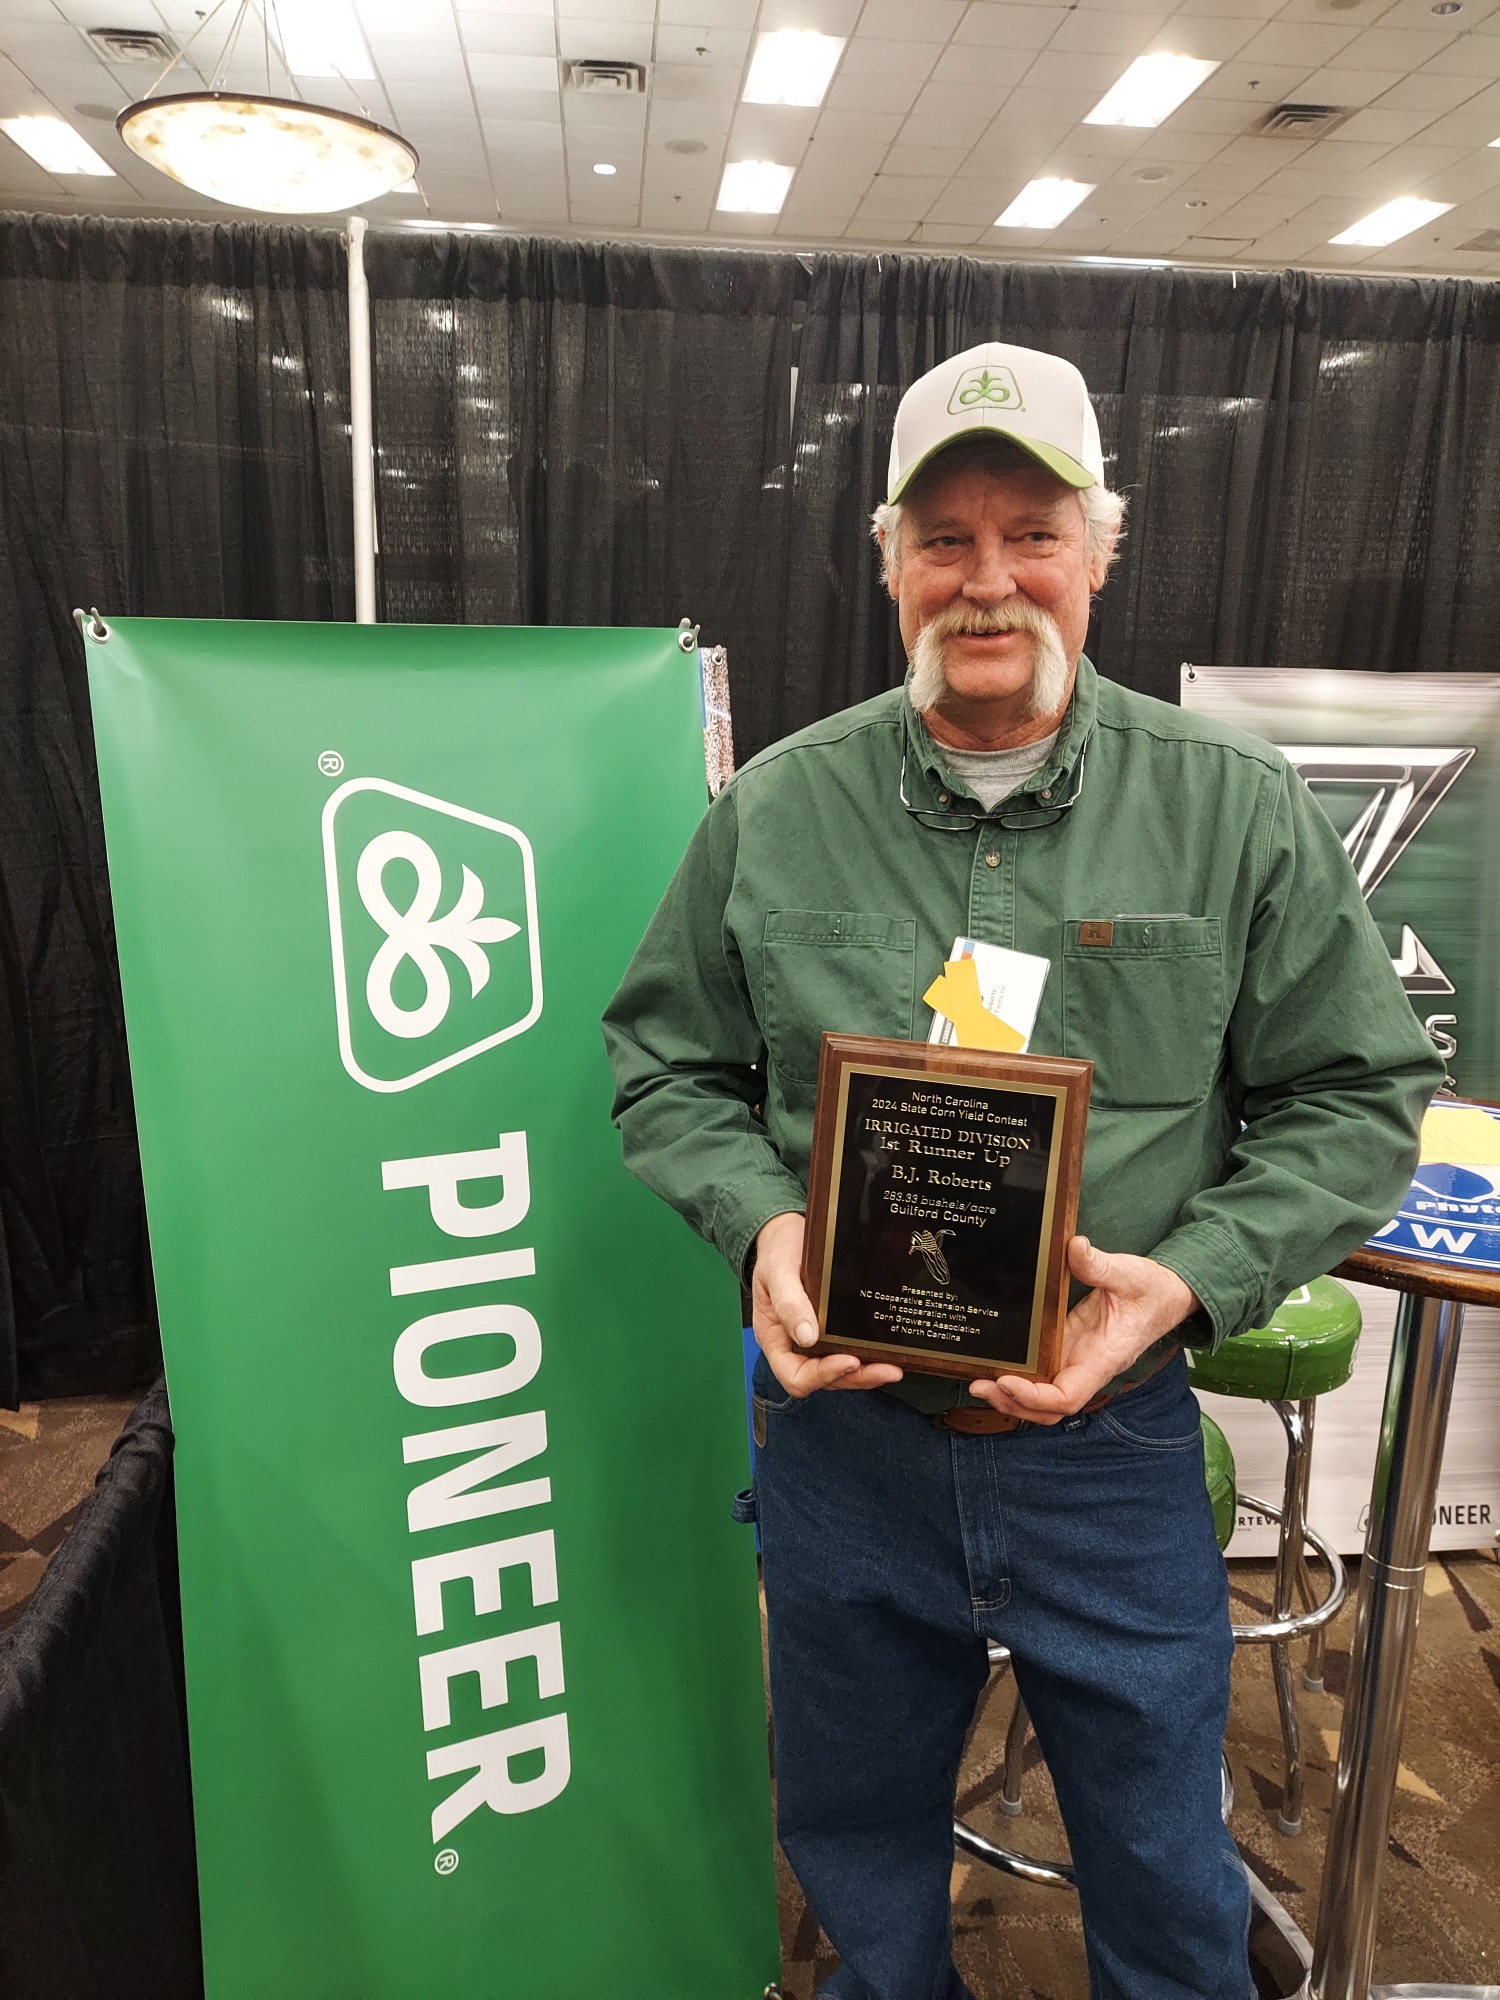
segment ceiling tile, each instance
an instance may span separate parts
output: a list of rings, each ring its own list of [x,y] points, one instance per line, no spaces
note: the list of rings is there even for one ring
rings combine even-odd
[[[871,184],[858,210],[859,217],[911,222],[921,220],[947,185],[947,178],[891,175],[882,173]]]
[[[1013,186],[999,179],[965,177],[951,180],[934,201],[929,211],[932,220],[950,224],[988,227],[1005,207],[1010,197],[1025,182],[1018,180]]]
[[[1475,145],[1462,162],[1451,169],[1444,169],[1442,177],[1446,186],[1454,185],[1459,180],[1488,187],[1500,179],[1500,148],[1494,148],[1488,139]],[[1451,122],[1446,120],[1427,129],[1423,136],[1424,143],[1452,135],[1444,135],[1441,128]],[[1500,130],[1491,123],[1491,138],[1500,138]],[[1468,114],[1455,114],[1460,117]]]
[[[557,94],[532,91],[513,91],[484,88],[475,91],[475,101],[479,117],[488,124],[514,123],[535,124],[555,129],[560,126],[562,114]]]
[[[472,53],[520,53],[538,55],[556,55],[556,28],[551,16],[531,15],[510,16],[461,14],[459,20],[463,46]]]
[[[1063,7],[995,4],[993,0],[973,0],[954,34],[954,40],[960,44],[985,46],[1011,50],[1040,49],[1047,44],[1058,27],[1068,18],[1069,8]]]
[[[461,77],[456,83],[440,85],[422,84],[392,81],[388,86],[394,111],[404,120],[439,120],[474,116],[473,96],[467,82]]]
[[[468,58],[469,73],[475,87],[519,93],[537,92],[556,93],[560,82],[557,60],[552,56],[473,53]]]
[[[1301,97],[1308,75],[1315,72],[1296,65],[1284,65],[1236,60],[1222,65],[1186,103],[1184,110],[1199,102],[1234,101],[1249,106],[1260,105],[1268,109],[1285,99]]]
[[[1142,135],[1142,145],[1139,150],[1141,163],[1168,162],[1200,163],[1214,156],[1224,142],[1224,134],[1197,132],[1182,129],[1175,123]]]
[[[929,217],[921,222],[913,238],[916,243],[938,247],[958,247],[974,243],[984,233],[974,227],[935,222]]]
[[[660,23],[715,26],[750,30],[755,23],[758,0],[659,0],[657,13]]]
[[[740,73],[734,69],[695,67],[680,63],[657,62],[651,74],[651,97],[656,101],[690,102],[701,105],[733,105],[738,96]]]
[[[683,25],[661,25],[656,32],[656,57],[658,61],[696,67],[733,69],[737,78],[748,58],[751,37],[747,31],[724,27],[699,27]]]
[[[1315,72],[1298,87],[1297,96],[1301,102],[1361,108],[1384,95],[1403,80],[1399,75],[1377,70],[1354,70],[1337,67]],[[1444,80],[1432,79],[1439,84]]]
[[[1332,65],[1342,49],[1355,39],[1358,25],[1324,25],[1307,22],[1279,21],[1263,28],[1241,51],[1240,61],[1302,68],[1304,74],[1311,69]]]
[[[815,129],[821,130],[821,115],[814,109],[741,104],[736,110],[731,127],[731,149],[736,157],[772,159],[792,165],[800,159]],[[839,114],[858,118],[863,114]]]
[[[1148,51],[1162,51],[1222,62],[1235,58],[1264,24],[1259,20],[1242,16],[1178,15],[1168,20],[1146,45]]]
[[[641,134],[648,122],[651,106],[649,98],[601,93],[590,93],[569,89],[561,92],[560,99],[565,123],[570,127],[577,125],[593,125]]]
[[[1486,148],[1500,136],[1500,118],[1493,112],[1450,111],[1445,118],[1434,118],[1431,125],[1422,127],[1422,137],[1435,146],[1473,146]],[[1496,160],[1500,160],[1500,152],[1496,152]]]
[[[1362,33],[1339,52],[1338,61],[1339,68],[1360,68],[1407,72],[1416,69],[1454,44],[1456,36],[1446,33],[1389,29],[1382,24]]]
[[[1423,66],[1425,71],[1438,74],[1500,78],[1500,35],[1474,34],[1460,37],[1458,41],[1431,59]]]
[[[975,117],[945,116],[931,112],[923,113],[920,107],[903,122],[900,137],[904,143],[923,146],[953,144],[971,147],[980,140],[988,128],[988,121]]]
[[[603,20],[591,17],[563,17],[557,23],[557,48],[564,59],[622,61],[646,64],[653,60],[653,28],[649,23]],[[663,51],[667,59],[676,59],[679,52],[670,48]],[[693,32],[673,29],[665,32],[675,36]],[[689,48],[682,55],[682,59],[694,60]],[[700,39],[709,35],[710,31],[704,30]]]
[[[756,26],[762,33],[787,28],[810,30],[845,38],[853,33],[862,9],[862,0],[763,0]]]
[[[887,146],[897,138],[904,120],[901,114],[851,111],[829,109],[822,112],[814,129],[819,145],[874,145]]]
[[[940,82],[935,78],[924,85],[913,107],[915,114],[935,117],[952,116],[955,126],[968,126],[977,120],[981,131],[1001,110],[1009,95],[1003,88],[983,83],[969,85],[948,80]]]
[[[868,0],[859,22],[861,37],[906,40],[946,41],[957,27],[965,12],[964,0]]]
[[[941,51],[933,72],[934,82],[982,86],[994,92],[996,109],[1011,89],[1017,87],[1033,59],[1032,53],[952,43]]]
[[[1128,66],[1127,59],[1107,54],[1071,54],[1048,49],[1039,53],[1024,77],[1026,89],[1057,90],[1094,93],[1094,102],[1116,82]]]
[[[884,162],[882,172],[893,174],[950,178],[962,168],[969,152],[968,148],[956,145],[950,147],[914,145],[902,142],[892,146]]]
[[[1484,78],[1419,73],[1399,79],[1380,97],[1381,108],[1426,111],[1433,115],[1454,110],[1484,88]]]
[[[1193,186],[1206,192],[1217,191],[1247,193],[1266,179],[1275,166],[1265,167],[1255,158],[1230,160],[1221,155],[1199,168],[1193,178]]]
[[[1273,18],[1282,11],[1284,0],[1182,0],[1178,10],[1180,16],[1208,18],[1221,17],[1253,18],[1259,22]]]
[[[1002,123],[1029,126],[1060,125],[1067,129],[1080,122],[1098,100],[1093,91],[1052,91],[1032,88],[1028,86],[1014,92],[997,114]]]
[[[451,85],[462,77],[462,57],[456,48],[397,45],[386,47],[372,44],[372,54],[383,75],[399,76],[403,81],[422,84]]]
[[[941,44],[904,41],[868,41],[856,36],[846,48],[839,72],[839,81],[852,77],[893,77],[925,79],[931,72],[941,50]]]
[[[1328,139],[1309,147],[1296,167],[1284,171],[1324,173],[1334,175],[1365,172],[1391,149],[1381,142],[1340,141],[1336,143],[1337,135],[1331,135]]]
[[[825,101],[829,109],[854,111],[904,113],[910,110],[921,87],[922,79],[918,77],[877,77],[842,75],[834,81]]]
[[[1141,11],[1107,12],[1078,8],[1070,12],[1049,43],[1051,50],[1064,53],[1099,54],[1123,58],[1122,67],[1142,51],[1166,25],[1168,17],[1164,9],[1154,13]]]
[[[1264,100],[1259,97],[1215,99],[1205,97],[1201,92],[1175,113],[1164,130],[1178,130],[1192,133],[1220,135],[1226,140],[1252,128],[1280,99],[1274,94]]]
[[[578,0],[577,4],[564,6],[559,10],[574,16],[591,18],[603,22],[627,22],[652,24],[657,16],[654,0]],[[541,12],[552,11],[552,0],[535,0]]]
[[[1385,28],[1404,27],[1429,31],[1434,24],[1431,12],[1431,0],[1398,0],[1381,16],[1380,25]],[[1466,32],[1485,22],[1493,25],[1495,15],[1500,9],[1500,0],[1463,0],[1462,27]]]
[[[854,187],[862,189],[878,170],[888,149],[884,146],[862,147],[844,145],[830,146],[815,137],[808,148],[793,184],[794,191],[801,190],[805,195],[809,190]]]
[[[1334,134],[1330,135],[1330,141],[1341,138],[1353,141],[1384,141],[1389,144],[1400,144],[1413,137],[1432,122],[1430,114],[1375,107],[1360,111]]]

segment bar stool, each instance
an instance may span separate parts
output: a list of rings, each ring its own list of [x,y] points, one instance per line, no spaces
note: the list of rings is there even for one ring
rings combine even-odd
[[[1321,1690],[1324,1631],[1344,1602],[1347,1586],[1342,1562],[1305,1520],[1317,1396],[1345,1385],[1352,1371],[1362,1324],[1359,1305],[1346,1287],[1325,1276],[1291,1293],[1266,1324],[1223,1343],[1216,1353],[1189,1349],[1187,1357],[1195,1390],[1268,1402],[1277,1411],[1288,1441],[1282,1506],[1239,1492],[1238,1503],[1280,1522],[1272,1614],[1270,1620],[1233,1626],[1237,1644],[1270,1644],[1284,1749],[1284,1785],[1278,1825],[1284,1836],[1300,1834],[1303,1774],[1299,1727],[1289,1649],[1300,1636],[1310,1640],[1304,1687]],[[1331,1572],[1327,1594],[1317,1596],[1306,1559],[1309,1546],[1321,1556]],[[1293,1606],[1298,1595],[1305,1609],[1298,1615]]]

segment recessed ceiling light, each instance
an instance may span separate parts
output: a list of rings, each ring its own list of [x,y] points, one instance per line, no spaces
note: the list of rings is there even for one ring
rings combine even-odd
[[[375,74],[351,0],[291,0],[291,4],[270,2],[271,24],[281,44],[287,66],[295,76],[373,80]]]
[[[1159,167],[1145,167],[1135,171],[1133,178],[1139,182],[1149,184],[1154,184],[1162,182],[1170,178],[1169,170]]]
[[[0,119],[0,130],[46,171],[59,175],[115,176],[115,170],[63,119],[52,115],[33,114]]]
[[[594,174],[603,177],[614,177],[617,172],[616,166],[607,162],[595,162],[592,168]]]
[[[820,105],[845,47],[845,39],[812,31],[785,29],[759,34],[743,96],[744,103],[815,107]]]
[[[1436,16],[1443,17],[1454,15],[1461,10],[1461,0],[1435,0],[1435,4],[1431,5],[1430,12]]]
[[[996,220],[995,227],[1049,229],[1056,227],[1096,186],[1058,178],[1040,178],[1031,181]]]
[[[1423,224],[1450,210],[1454,205],[1406,195],[1386,203],[1329,241],[1334,244],[1368,247],[1383,247],[1403,237]]]
[[[718,211],[743,213],[776,214],[780,211],[794,175],[794,168],[768,161],[744,160],[726,164],[716,205]]]
[[[694,156],[704,154],[707,150],[706,141],[690,138],[679,138],[665,141],[665,151],[680,156]]]
[[[1220,66],[1214,61],[1161,52],[1139,57],[1084,119],[1089,124],[1141,127],[1157,127]]]
[[[1209,205],[1206,199],[1189,199],[1185,205],[1190,209],[1200,210],[1205,208]]]

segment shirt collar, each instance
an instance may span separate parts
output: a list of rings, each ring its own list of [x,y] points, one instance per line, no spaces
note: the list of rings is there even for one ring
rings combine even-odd
[[[1049,758],[1017,791],[995,808],[995,818],[1021,810],[1046,813],[1056,795],[1058,803],[1071,796],[1097,714],[1097,674],[1087,657],[1080,655],[1073,690]],[[911,803],[938,813],[951,808],[955,797],[967,801],[982,814],[982,808],[945,762],[941,749],[909,701],[909,672],[902,707],[905,759]]]

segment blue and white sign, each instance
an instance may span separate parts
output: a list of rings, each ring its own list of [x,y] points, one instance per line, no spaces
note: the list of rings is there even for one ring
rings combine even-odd
[[[1500,1272],[1500,1110],[1477,1104],[1443,1099],[1432,1106],[1424,1120],[1419,1168],[1395,1218],[1371,1239],[1369,1246],[1479,1271]]]

